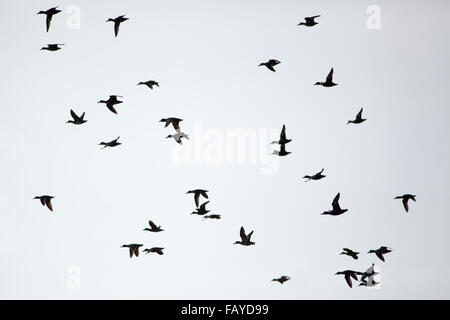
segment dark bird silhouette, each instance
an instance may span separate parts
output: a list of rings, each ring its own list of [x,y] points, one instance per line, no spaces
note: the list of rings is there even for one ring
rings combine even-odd
[[[315,15],[317,16],[306,17],[304,18],[305,22],[300,22],[297,26],[303,25],[304,26],[311,27],[317,24],[319,24],[313,19],[320,17],[320,15]]]
[[[178,144],[182,145],[182,138],[187,138],[185,139],[190,140],[188,135],[180,131],[173,135],[171,134],[166,137],[166,139],[169,138],[173,138]]]
[[[158,86],[159,88],[159,83],[153,80],[150,80],[145,82],[140,82],[136,85],[146,85],[148,88],[153,89],[153,86]]]
[[[310,175],[306,175],[302,178],[306,179],[305,182],[308,182],[310,180],[319,180],[327,176],[322,174],[324,170],[324,167],[321,171],[311,176]]]
[[[383,255],[388,253],[392,252],[392,249],[385,246],[381,246],[379,249],[373,250],[371,250],[367,253],[375,253],[378,258],[382,261],[385,262],[385,260]]]
[[[121,23],[126,21],[130,19],[128,18],[126,18],[125,15],[122,15],[115,18],[114,19],[110,18],[105,22],[108,22],[110,21],[114,22],[114,27],[115,37],[117,37],[119,30],[120,25]]]
[[[206,207],[206,205],[210,202],[208,201],[200,205],[200,207],[196,209],[197,210],[191,213],[191,214],[200,215],[204,215],[211,211],[209,210],[207,210]]]
[[[42,195],[44,196],[37,196],[32,199],[39,199],[41,203],[43,206],[47,206],[50,211],[53,211],[51,200],[55,197],[47,195]]]
[[[46,30],[48,33],[51,23],[52,17],[56,14],[60,13],[62,11],[58,9],[57,8],[59,7],[54,7],[44,11],[40,11],[36,14],[45,14],[46,16]]]
[[[70,113],[71,115],[73,119],[74,120],[70,120],[65,123],[72,123],[76,125],[79,125],[84,123],[88,121],[86,120],[84,120],[85,112],[83,112],[83,114],[79,117],[71,108]]]
[[[102,150],[103,149],[107,147],[115,147],[119,145],[121,145],[121,143],[117,140],[121,137],[117,137],[117,138],[109,142],[102,142],[98,145],[103,145],[103,146]]]
[[[335,197],[332,203],[332,210],[326,211],[321,214],[324,215],[331,215],[335,216],[340,215],[349,210],[347,209],[341,209],[340,204],[339,206],[340,193],[338,193]]]
[[[363,119],[362,116],[363,108],[361,108],[359,112],[356,116],[354,120],[349,120],[347,123],[347,125],[351,123],[355,124],[359,124],[367,120],[368,119]]]
[[[333,75],[334,71],[333,68],[332,68],[327,77],[325,82],[316,82],[315,85],[320,85],[324,87],[332,87],[337,85],[337,84],[333,82]]]
[[[196,190],[191,190],[186,193],[187,194],[194,194],[194,198],[196,206],[197,209],[199,205],[199,198],[201,194],[204,198],[208,199],[207,190],[199,189],[194,189]]]
[[[157,247],[153,247],[149,249],[145,249],[144,251],[146,254],[151,253],[157,253],[159,255],[163,255],[163,249],[165,248]]]
[[[281,156],[285,156],[291,153],[291,152],[286,151],[285,144],[281,144],[280,146],[280,150],[278,151],[279,150],[274,150],[272,154],[275,155]]]
[[[62,49],[58,46],[62,46],[65,44],[47,44],[47,47],[43,47],[39,50],[55,51]]]
[[[172,117],[168,117],[170,118],[164,118],[159,121],[159,122],[163,122],[165,123],[165,127],[170,126],[168,125],[172,124],[174,128],[177,132],[181,132],[180,129],[180,122],[184,120],[178,118]]]
[[[416,198],[416,195],[408,194],[403,194],[405,195],[395,197],[394,199],[402,199],[402,202],[406,212],[410,211],[409,210],[409,208],[408,201],[411,200],[416,201],[415,196]]]
[[[157,232],[165,231],[160,227],[162,226],[156,226],[155,222],[154,224],[151,220],[148,221],[150,228],[146,228],[142,230],[144,231]]]
[[[240,232],[241,241],[237,241],[233,244],[239,244],[245,246],[250,246],[255,244],[256,243],[251,241],[251,237],[253,233],[253,231],[251,231],[247,236],[244,229],[241,225]]]
[[[359,252],[352,251],[352,250],[347,248],[343,248],[343,252],[340,253],[340,255],[346,255],[350,256],[357,261],[358,257]]]
[[[276,72],[275,68],[274,70],[274,66],[275,66],[281,63],[280,61],[273,59],[271,59],[267,62],[261,63],[257,66],[265,66],[270,70],[274,72]]]
[[[273,281],[276,281],[280,283],[281,284],[282,284],[287,281],[291,279],[289,276],[284,276],[284,275],[279,278],[275,278],[271,280]]]
[[[283,125],[282,130],[280,134],[280,140],[278,141],[272,141],[271,144],[286,144],[292,141],[292,139],[287,139],[286,136],[286,129],[285,125]]]
[[[206,215],[202,218],[205,219],[221,219],[221,215],[217,214],[212,214],[210,215]]]
[[[122,96],[114,95],[110,95],[108,99],[109,100],[101,100],[97,102],[100,103],[105,103],[108,109],[115,114],[117,114],[117,112],[115,108],[114,109],[114,105],[119,104],[124,102],[117,99],[118,97],[123,98]]]
[[[357,271],[349,270],[344,270],[346,271],[341,271],[336,273],[335,275],[344,275],[344,277],[349,287],[352,288],[352,278],[357,281],[358,281],[358,279],[357,275],[361,275],[362,273]]]
[[[126,244],[128,245],[123,245],[120,247],[125,247],[129,248],[130,259],[131,258],[132,258],[134,254],[137,258],[139,255],[139,248],[143,246],[143,244]]]

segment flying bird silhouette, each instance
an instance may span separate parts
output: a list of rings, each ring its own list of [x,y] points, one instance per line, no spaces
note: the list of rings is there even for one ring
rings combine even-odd
[[[204,198],[208,199],[207,191],[208,193],[209,191],[201,189],[194,189],[196,190],[191,190],[186,193],[187,194],[194,194],[194,198],[196,206],[197,209],[199,205],[199,198],[201,194]]]
[[[126,18],[125,15],[121,15],[113,19],[114,18],[110,18],[105,22],[110,22],[110,21],[114,22],[114,30],[115,36],[116,38],[119,32],[119,28],[121,23],[126,21],[130,19],[128,18]]]
[[[145,231],[154,232],[158,232],[165,231],[160,227],[162,226],[156,226],[156,224],[150,220],[148,221],[150,228],[146,228],[142,230]]]
[[[309,27],[311,27],[317,24],[319,24],[313,19],[320,17],[320,15],[315,15],[317,16],[306,17],[304,18],[305,22],[301,22],[296,26],[301,26],[301,25]]]
[[[146,254],[151,253],[157,253],[158,255],[162,255],[164,254],[163,251],[164,248],[158,247],[153,247],[149,249],[145,249],[144,251]]]
[[[134,254],[137,258],[139,255],[139,248],[143,246],[143,244],[125,244],[120,247],[124,247],[129,248],[130,259],[131,258],[133,257]]]
[[[204,215],[211,211],[209,210],[208,209],[207,211],[206,206],[209,202],[209,201],[204,202],[206,203],[201,204],[199,208],[195,209],[197,210],[191,213],[191,214],[200,215]]]
[[[280,134],[280,139],[277,141],[272,141],[271,144],[278,144],[283,145],[281,144],[286,144],[292,141],[292,139],[287,139],[286,136],[286,127],[287,126],[283,125],[282,130]]]
[[[206,215],[202,218],[205,219],[221,219],[221,215],[217,214],[209,214],[211,215]]]
[[[56,14],[60,13],[62,11],[58,9],[57,8],[59,7],[54,7],[44,11],[40,11],[36,14],[45,14],[46,16],[46,30],[48,33],[51,23],[52,17]]]
[[[70,112],[71,116],[72,116],[73,120],[69,120],[65,123],[71,123],[77,125],[83,124],[84,123],[88,121],[86,120],[84,120],[85,112],[80,116],[78,116],[71,108]]]
[[[335,274],[336,275],[344,275],[344,277],[349,287],[352,288],[352,278],[357,281],[358,281],[358,279],[357,275],[361,275],[363,273],[356,271],[350,270],[346,270],[344,271],[340,271]]]
[[[280,61],[273,59],[271,59],[267,62],[261,63],[257,66],[265,66],[270,70],[274,72],[276,72],[275,68],[274,70],[274,66],[275,66],[281,63]]]
[[[256,243],[251,241],[251,237],[253,233],[253,231],[251,231],[247,236],[246,234],[243,226],[241,226],[240,231],[240,233],[241,241],[237,241],[233,244],[239,244],[245,246],[250,246],[255,244]]]
[[[349,120],[347,123],[347,125],[351,123],[355,124],[359,124],[367,120],[368,119],[363,119],[362,116],[363,108],[361,108],[359,112],[356,116],[354,120]]]
[[[47,207],[50,211],[53,211],[51,200],[55,197],[47,195],[42,195],[44,196],[36,196],[32,199],[39,199],[42,205]]]
[[[325,87],[332,87],[337,85],[337,84],[333,82],[333,75],[334,71],[332,67],[331,70],[328,75],[325,82],[316,82],[315,85],[319,85]]]
[[[343,248],[343,252],[340,253],[340,255],[347,255],[351,257],[356,260],[358,259],[358,256],[359,252],[356,252],[352,250],[347,248]]]
[[[97,102],[100,103],[105,103],[108,109],[115,114],[117,114],[117,112],[113,105],[116,105],[124,102],[117,99],[118,97],[123,98],[122,96],[114,95],[110,95],[108,99],[109,100],[101,100]]]
[[[402,199],[402,202],[406,212],[410,211],[409,210],[409,208],[408,201],[411,200],[416,201],[415,196],[416,198],[416,195],[408,194],[403,194],[405,195],[395,197],[394,199]]]
[[[168,125],[172,124],[174,128],[177,132],[181,132],[180,129],[180,122],[184,120],[178,118],[172,117],[168,117],[170,118],[164,118],[159,121],[160,122],[164,122],[165,124],[164,128],[165,127],[170,126]]]
[[[173,135],[173,134],[168,135],[166,138],[173,138],[178,144],[182,145],[182,138],[187,138],[185,139],[190,140],[188,135],[180,131]]]
[[[332,210],[326,211],[321,214],[324,215],[331,215],[335,216],[340,215],[349,210],[347,209],[341,209],[340,204],[339,206],[340,193],[338,193],[335,197],[332,203]]]
[[[324,167],[321,171],[311,176],[310,175],[306,175],[302,178],[306,179],[305,182],[308,182],[310,180],[319,180],[327,176],[322,174],[324,170]]]
[[[159,83],[153,80],[150,80],[145,82],[140,82],[136,85],[146,85],[148,88],[153,89],[153,86],[158,86],[159,88]]]
[[[117,138],[109,142],[102,142],[98,145],[103,145],[103,146],[102,150],[103,149],[107,147],[115,147],[119,145],[121,145],[121,143],[117,140],[121,137],[117,137]]]
[[[287,281],[291,279],[289,276],[284,276],[285,275],[281,276],[282,277],[272,279],[272,281],[276,281],[280,283],[281,284],[282,284]]]
[[[272,154],[272,155],[285,156],[291,153],[291,152],[286,151],[285,144],[281,144],[280,146],[280,150],[278,151],[279,150],[274,150]]]
[[[385,260],[383,255],[388,253],[392,252],[392,249],[385,246],[381,246],[379,249],[373,250],[371,250],[367,253],[375,253],[378,258],[382,261],[385,262]]]
[[[47,47],[43,47],[39,50],[55,51],[62,49],[58,46],[62,46],[65,44],[47,44]]]

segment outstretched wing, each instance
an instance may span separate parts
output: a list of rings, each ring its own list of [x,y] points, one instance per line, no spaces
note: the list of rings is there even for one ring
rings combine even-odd
[[[72,109],[71,108],[70,113],[72,117],[75,121],[80,120],[80,119]]]
[[[44,202],[46,202],[46,206],[48,207],[50,211],[53,211],[52,202],[51,204],[51,199],[49,199]]]
[[[251,231],[247,236],[248,241],[252,240],[251,239],[251,237],[254,231]]]
[[[206,198],[208,199],[208,195],[207,195],[206,191],[201,191],[201,195]]]
[[[157,227],[150,219],[148,222],[151,228],[153,229],[157,229]]]
[[[333,210],[340,211],[341,207],[340,209],[339,201],[340,197],[340,193],[338,193],[335,197],[332,203]]]
[[[266,66],[268,69],[274,72],[276,72],[276,71],[272,65],[268,63],[267,62]]]
[[[114,23],[114,27],[115,37],[117,37],[119,31],[120,23],[119,21],[115,21]]]
[[[115,114],[117,114],[117,113],[116,109],[115,109],[113,104],[107,103],[106,105],[109,110]]]
[[[384,256],[379,252],[376,252],[376,256],[381,260],[384,262],[385,262]]]
[[[326,79],[326,82],[332,82],[333,78],[333,74],[334,72],[333,68],[332,68],[328,75]]]
[[[282,130],[280,136],[280,141],[282,141],[286,139],[286,129],[285,125],[283,125]]]
[[[407,213],[409,211],[408,198],[404,197],[402,200],[403,205]]]
[[[240,232],[240,236],[242,241],[245,242],[247,240],[247,236],[246,236],[244,227],[242,226],[241,225]]]
[[[362,115],[363,109],[362,107],[361,109],[357,115],[356,114],[356,119],[361,120],[362,119]]]
[[[351,275],[347,273],[346,275],[345,273],[345,279],[349,287],[352,288],[352,281],[350,276]]]

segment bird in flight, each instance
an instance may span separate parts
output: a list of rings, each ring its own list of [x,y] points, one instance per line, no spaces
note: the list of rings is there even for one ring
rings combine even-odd
[[[62,46],[65,44],[47,44],[47,47],[43,47],[39,50],[55,51],[62,49],[58,46]]]
[[[201,194],[204,198],[208,199],[207,191],[208,193],[209,191],[201,189],[194,189],[196,190],[191,190],[186,193],[187,194],[194,194],[194,198],[196,206],[197,209],[199,206],[199,198]]]
[[[352,250],[347,248],[343,248],[343,252],[340,253],[340,255],[346,255],[350,256],[357,261],[358,257],[359,252],[356,252]]]
[[[53,211],[51,200],[55,197],[47,195],[42,195],[44,196],[36,196],[32,199],[39,199],[42,205],[47,207],[50,211]]]
[[[291,279],[289,276],[284,276],[285,275],[281,276],[282,277],[272,279],[272,281],[276,281],[280,283],[281,284],[282,284],[287,281]]]
[[[323,169],[319,172],[311,176],[310,175],[306,175],[302,178],[306,179],[305,182],[308,182],[310,180],[319,180],[327,176],[322,174],[324,170],[324,168],[321,168]]]
[[[57,14],[61,12],[61,10],[57,9],[59,7],[54,7],[44,11],[40,11],[36,14],[45,14],[46,16],[46,30],[48,33],[51,23],[51,22],[53,15]]]
[[[140,82],[136,85],[146,85],[148,88],[153,89],[153,86],[158,86],[159,88],[159,83],[153,80],[150,80],[145,82]]]
[[[78,116],[71,108],[70,112],[71,116],[72,116],[73,120],[69,120],[65,123],[72,123],[76,125],[79,125],[84,123],[88,121],[86,120],[84,120],[85,112],[80,116]]]
[[[118,97],[123,98],[122,96],[114,95],[110,95],[108,99],[109,100],[101,100],[97,102],[100,103],[105,103],[108,109],[115,114],[117,114],[117,112],[115,108],[114,109],[114,105],[119,104],[124,102],[117,99]]]
[[[371,250],[367,253],[375,253],[378,258],[382,261],[385,262],[385,260],[383,255],[388,253],[392,252],[392,249],[385,246],[381,246],[379,249],[373,250]]]
[[[191,213],[191,214],[200,215],[204,215],[211,211],[209,210],[208,209],[207,211],[206,206],[209,202],[209,201],[204,202],[206,203],[201,204],[199,208],[195,209],[197,210]]]
[[[315,15],[317,16],[306,17],[304,18],[305,22],[301,22],[296,26],[301,26],[301,25],[309,27],[311,27],[317,24],[319,24],[313,19],[320,17],[320,15]]]
[[[144,251],[146,254],[151,253],[157,253],[159,255],[163,255],[163,249],[165,248],[157,247],[153,247],[149,249],[145,249]]]
[[[165,127],[170,126],[168,125],[172,124],[174,128],[177,132],[180,132],[180,125],[179,125],[181,121],[184,121],[181,119],[173,117],[168,117],[170,118],[164,118],[159,121],[159,122],[163,122],[165,123]]]
[[[173,135],[171,134],[166,137],[166,139],[169,138],[173,138],[178,144],[182,145],[182,138],[187,138],[185,139],[190,140],[188,135],[180,131]]]
[[[274,72],[276,72],[275,68],[274,70],[274,66],[275,66],[281,63],[280,61],[273,59],[271,59],[267,62],[261,63],[257,66],[265,66],[270,70]]]
[[[281,144],[280,146],[280,150],[278,151],[279,150],[274,150],[272,154],[272,155],[285,156],[291,153],[291,152],[286,151],[285,144]]]
[[[347,125],[351,123],[355,124],[359,124],[367,120],[368,119],[363,119],[362,116],[363,108],[361,108],[359,112],[356,116],[354,120],[349,120],[347,123]]]
[[[129,248],[130,259],[131,258],[132,258],[134,254],[137,258],[139,255],[139,248],[143,246],[143,244],[125,244],[127,245],[123,245],[120,247],[125,247]]]
[[[292,139],[287,139],[286,136],[286,127],[287,126],[283,125],[282,130],[280,134],[280,139],[277,141],[272,141],[271,144],[286,144],[292,141]]]
[[[107,147],[115,147],[119,145],[121,145],[121,143],[117,140],[121,137],[117,137],[117,138],[109,142],[102,142],[98,145],[103,145],[103,146],[102,150],[103,149]]]
[[[361,281],[363,281],[367,278],[371,278],[379,273],[374,270],[376,264],[372,263],[371,267],[370,267],[362,274]]]
[[[122,15],[115,18],[114,19],[110,18],[105,22],[108,22],[110,21],[114,22],[114,27],[115,37],[117,37],[119,30],[120,25],[121,23],[126,21],[130,19],[128,18],[126,18],[125,15]]]
[[[402,202],[406,212],[410,211],[409,210],[409,208],[408,201],[411,200],[416,201],[415,196],[416,198],[416,195],[408,194],[403,194],[405,195],[395,197],[394,199],[402,199]]]
[[[210,215],[206,215],[202,218],[205,219],[221,219],[221,215],[217,214],[212,214]]]
[[[165,231],[160,227],[162,226],[156,226],[156,224],[150,220],[148,221],[150,228],[146,228],[142,230],[145,231],[154,232],[158,232]]]
[[[340,271],[335,274],[336,275],[344,275],[344,277],[349,287],[352,288],[352,278],[357,281],[358,281],[358,279],[357,275],[361,275],[363,273],[356,271],[350,270],[346,270],[344,271]]]
[[[253,233],[253,231],[251,231],[247,236],[246,234],[243,226],[241,226],[240,231],[240,233],[241,241],[237,241],[233,244],[239,244],[245,246],[250,246],[255,244],[256,243],[251,241],[251,237]]]
[[[340,204],[339,206],[340,193],[338,193],[335,197],[332,203],[332,210],[326,211],[321,214],[324,215],[331,215],[335,216],[340,215],[349,210],[347,209],[341,209]]]
[[[334,71],[332,67],[331,70],[328,75],[325,82],[316,82],[315,85],[320,85],[324,87],[332,87],[337,85],[337,84],[333,82],[333,75]]]

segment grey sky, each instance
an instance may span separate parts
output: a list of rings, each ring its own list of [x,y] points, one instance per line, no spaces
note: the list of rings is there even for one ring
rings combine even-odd
[[[2,91],[0,193],[0,298],[272,299],[375,299],[450,298],[448,211],[450,161],[448,92],[449,48],[449,1],[248,1],[4,1],[0,2]],[[288,137],[294,139],[286,148],[293,153],[279,161],[279,173],[262,176],[259,165],[217,165],[173,164],[173,149],[187,148],[203,137],[193,135],[198,122],[204,131],[233,129],[278,130],[286,123]],[[381,289],[350,288],[334,272],[347,269],[366,270],[373,261],[381,268]],[[209,189],[211,211],[222,215],[222,221],[207,221],[189,214],[194,208],[193,197],[184,193],[193,188]],[[165,137],[173,131],[157,121],[170,115],[185,119],[180,126],[192,138],[181,147]],[[166,247],[165,256],[145,255],[131,259],[121,244],[134,242]],[[371,30],[366,27],[368,5],[377,5],[381,10],[381,30]],[[123,101],[116,116],[96,102],[112,94],[124,95]],[[331,200],[341,191],[341,206],[350,210],[341,217],[323,217],[320,213],[331,208]],[[66,24],[70,4],[81,8],[81,29],[69,30]],[[45,17],[35,13],[58,4],[64,11],[54,17],[49,33],[45,33]],[[241,225],[253,232],[254,247],[234,246]],[[394,248],[384,263],[365,253],[382,245]],[[55,195],[53,215],[32,197],[43,194]],[[88,122],[81,126],[68,125],[70,107],[80,114],[85,111]],[[114,39],[113,24],[106,19],[126,13],[130,20],[122,24],[118,37]],[[400,201],[393,198],[404,193],[418,194],[407,215]],[[80,271],[80,289],[72,290],[67,285],[71,265]],[[337,87],[323,88],[312,84],[324,80],[332,66]],[[296,27],[305,16],[321,15],[315,28]],[[167,230],[156,235],[143,232],[150,218]],[[326,179],[304,183],[300,177],[319,171],[324,166]],[[272,58],[282,61],[275,74],[257,64]],[[100,150],[98,143],[121,136],[121,147]],[[358,126],[345,126],[363,106],[366,122]],[[338,254],[343,246],[362,252],[358,261]],[[65,43],[57,53],[38,50],[48,43]],[[135,84],[153,78],[161,85],[153,90]],[[283,285],[269,281],[283,274],[293,278]]]

